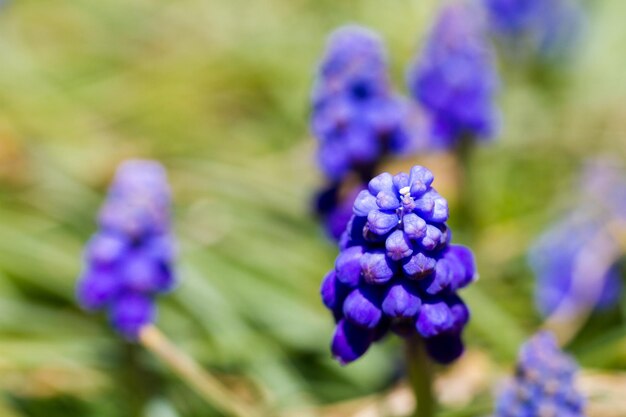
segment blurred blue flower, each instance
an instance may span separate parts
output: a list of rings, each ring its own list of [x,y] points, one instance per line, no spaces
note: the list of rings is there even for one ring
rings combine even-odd
[[[330,235],[336,239],[341,235],[350,217],[355,196],[374,175],[380,163],[389,155],[403,155],[416,150],[423,125],[422,116],[403,98],[393,93],[388,77],[387,59],[383,44],[378,35],[371,30],[354,25],[341,27],[330,36],[324,57],[320,65],[312,96],[311,129],[319,144],[317,158],[321,170],[330,181],[330,185],[319,191],[315,199],[315,208]]]
[[[512,36],[518,36],[523,34],[538,23],[541,14],[544,9],[546,4],[553,0],[483,0],[492,28],[498,32]]]
[[[584,417],[584,398],[575,388],[574,383],[577,367],[573,359],[563,353],[559,348],[553,336],[547,332],[542,332],[537,334],[522,346],[518,359],[515,376],[511,382],[507,385],[498,398],[496,405],[495,417],[530,417],[537,416]]]
[[[132,340],[136,338],[141,327],[152,322],[155,315],[154,296],[171,290],[175,284],[173,273],[173,239],[170,234],[170,195],[165,170],[156,161],[132,160],[120,165],[99,216],[99,230],[91,239],[85,250],[85,265],[77,286],[77,299],[81,306],[88,310],[108,310],[112,326],[127,339]]]
[[[372,343],[381,338],[390,330],[402,336],[409,336],[416,333],[422,336],[432,357],[442,363],[451,362],[463,352],[461,333],[469,318],[469,311],[456,292],[474,280],[476,274],[473,253],[467,248],[450,244],[451,235],[446,223],[448,216],[448,203],[431,187],[434,177],[426,168],[414,166],[409,174],[401,173],[395,176],[385,173],[371,179],[366,190],[361,191],[354,202],[353,215],[340,241],[340,251],[333,270],[323,280],[321,294],[323,302],[334,315],[337,326],[332,345],[333,356],[343,364],[351,362],[363,355]]]
[[[445,5],[437,19],[422,52],[416,58],[408,73],[408,85],[413,96],[431,116],[432,130],[432,143],[434,147],[447,148],[454,147],[464,138],[485,139],[493,136],[497,128],[498,112],[494,102],[494,98],[499,82],[493,59],[492,47],[485,33],[479,13],[465,2]]]
[[[622,287],[620,262],[623,257],[623,251],[619,243],[612,234],[618,224],[624,224],[626,216],[626,172],[620,163],[608,158],[597,158],[588,162],[579,181],[581,192],[575,203],[577,209],[571,213],[541,236],[529,251],[529,262],[536,276],[535,302],[540,312],[545,316],[557,313],[565,317],[573,316],[585,311],[595,309],[601,310],[611,308],[619,301]]]
[[[366,181],[372,177],[376,166],[387,153],[403,154],[415,149],[408,121],[410,111],[408,103],[393,93],[389,81],[386,55],[382,42],[376,33],[365,28],[353,25],[340,28],[330,36],[325,54],[319,69],[312,96],[311,130],[320,143],[317,157],[320,168],[328,178],[334,181],[340,181],[350,173],[355,173]]]
[[[605,231],[606,222],[581,213],[577,213],[565,219],[541,236],[531,249],[529,255],[529,261],[536,277],[535,302],[540,312],[545,316],[551,315],[558,310],[561,315],[572,316],[586,309],[605,309],[613,306],[619,301],[621,286],[620,275],[616,264],[618,259],[610,259],[608,269],[606,263],[606,255],[614,251],[618,244]]]
[[[572,51],[580,37],[584,24],[584,12],[578,0],[483,0],[492,30],[497,37],[504,42],[508,53],[536,55],[538,58],[550,60],[565,57]]]

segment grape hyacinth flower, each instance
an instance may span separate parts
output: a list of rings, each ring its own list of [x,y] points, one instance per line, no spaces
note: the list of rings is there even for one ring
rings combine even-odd
[[[318,161],[320,168],[328,178],[334,181],[341,181],[349,172],[355,172],[367,181],[371,178],[377,163],[388,153],[404,154],[414,149],[407,120],[410,110],[407,102],[393,93],[388,77],[387,58],[382,41],[374,31],[354,25],[341,27],[330,36],[326,52],[319,69],[312,96],[311,130],[319,142]]]
[[[536,276],[535,302],[542,315],[549,316],[557,311],[564,317],[572,317],[588,309],[604,310],[612,307],[619,301],[621,286],[621,277],[617,264],[620,251],[618,243],[605,230],[606,221],[597,219],[587,214],[577,213],[567,218],[545,233],[531,249],[529,256],[529,262]]]
[[[503,391],[497,400],[495,417],[528,417],[532,416],[551,417],[584,417],[584,399],[574,386],[574,381],[577,370],[574,360],[562,352],[557,345],[555,338],[549,332],[540,332],[523,345],[520,351],[515,377]]]
[[[567,56],[573,49],[583,29],[584,23],[584,15],[580,3],[576,0],[483,0],[491,29],[497,38],[505,43],[507,51],[517,53],[529,52],[539,58],[548,60]]]
[[[448,149],[458,146],[463,139],[487,139],[492,137],[496,130],[498,112],[494,102],[494,98],[499,82],[494,64],[492,48],[479,15],[473,7],[462,2],[444,6],[429,36],[423,51],[416,58],[408,73],[408,85],[414,99],[422,105],[431,118],[431,139],[433,147]]]
[[[450,244],[451,234],[446,224],[448,217],[448,202],[432,188],[433,176],[429,169],[415,165],[408,174],[402,172],[394,176],[388,173],[380,174],[370,181],[366,190],[361,191],[354,202],[353,215],[340,241],[340,252],[336,259],[335,268],[328,273],[321,286],[321,296],[325,305],[333,314],[337,324],[332,344],[332,353],[340,363],[347,364],[361,357],[373,343],[391,331],[405,337],[419,336],[424,339],[429,356],[438,362],[449,363],[462,353],[461,333],[469,318],[469,311],[456,292],[476,279],[476,271],[472,252],[466,247]]]
[[[122,163],[119,167],[105,203],[100,212],[98,220],[99,230],[91,239],[85,250],[85,265],[77,286],[77,299],[85,310],[107,310],[112,327],[129,340],[136,340],[140,329],[155,320],[154,296],[170,291],[175,283],[172,267],[173,257],[173,239],[170,233],[170,194],[165,171],[159,163],[145,160],[133,160]]]

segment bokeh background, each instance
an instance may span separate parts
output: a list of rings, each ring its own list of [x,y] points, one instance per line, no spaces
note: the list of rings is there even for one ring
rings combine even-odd
[[[405,69],[429,29],[438,1],[220,0],[57,0],[53,1],[15,0],[0,2],[0,416],[123,416],[176,417],[218,415],[149,353],[127,346],[109,329],[103,316],[83,313],[74,302],[74,286],[81,267],[81,248],[95,229],[95,215],[118,162],[130,157],[158,158],[168,169],[175,205],[175,230],[179,245],[179,289],[160,300],[158,327],[182,348],[244,396],[248,379],[261,385],[277,410],[294,416],[346,415],[394,390],[402,376],[401,343],[391,338],[359,361],[343,368],[331,359],[328,347],[333,323],[319,300],[318,284],[335,259],[336,249],[312,215],[311,197],[323,180],[314,163],[315,141],[308,134],[309,90],[328,32],[347,22],[359,22],[378,31],[388,45],[394,86],[404,92]],[[586,1],[586,31],[571,58],[548,70],[500,62],[502,129],[497,140],[476,150],[471,161],[474,225],[471,232],[454,223],[453,161],[446,154],[420,155],[396,163],[403,167],[419,161],[437,173],[436,187],[451,200],[454,240],[475,249],[481,280],[462,293],[474,314],[465,337],[469,352],[461,364],[449,371],[444,416],[478,416],[490,413],[494,383],[512,368],[519,344],[542,324],[533,302],[534,277],[527,263],[527,251],[542,231],[564,216],[578,200],[580,172],[589,157],[607,156],[620,161],[626,148],[626,24],[626,4],[620,0]],[[618,308],[593,316],[568,346],[583,368],[626,389],[626,305],[625,299]]]

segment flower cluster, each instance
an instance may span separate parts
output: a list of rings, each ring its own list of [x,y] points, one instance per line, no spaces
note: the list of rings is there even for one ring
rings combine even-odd
[[[434,146],[445,148],[456,146],[463,138],[487,139],[495,133],[498,116],[494,101],[494,97],[499,83],[493,60],[492,49],[478,14],[472,7],[463,3],[447,5],[440,14],[430,34],[424,49],[416,59],[408,74],[409,89],[414,97],[430,115],[432,127],[432,139]]]
[[[576,363],[559,349],[554,338],[550,333],[543,332],[536,335],[523,345],[519,355],[515,379],[506,387],[497,401],[495,417],[518,417],[535,416],[558,417],[584,417],[584,399],[574,386],[574,380],[577,369]]]
[[[107,309],[111,324],[119,333],[131,340],[136,339],[141,328],[155,319],[154,296],[172,290],[175,283],[172,269],[173,253],[173,240],[170,234],[170,194],[164,169],[160,164],[151,161],[133,160],[124,163],[119,167],[105,203],[99,215],[99,230],[91,239],[85,250],[85,265],[77,287],[77,298],[82,307],[89,310]]]
[[[545,233],[532,248],[529,255],[529,262],[536,276],[535,302],[540,311],[545,317],[558,311],[561,316],[572,316],[583,310],[595,308],[600,310],[612,307],[620,300],[621,277],[616,263],[620,256],[617,242],[606,233],[604,221],[597,220],[590,216],[579,213],[567,218]],[[616,257],[606,260],[612,252],[616,253]]]
[[[461,333],[469,318],[469,310],[455,292],[475,279],[475,265],[471,251],[464,247],[450,244],[451,235],[446,223],[448,216],[448,202],[431,187],[434,177],[425,167],[414,166],[409,174],[401,173],[394,176],[384,173],[373,178],[355,200],[352,217],[340,242],[340,251],[333,270],[326,275],[321,287],[322,301],[334,315],[337,325],[332,345],[333,354],[342,363],[349,363],[363,355],[372,343],[391,331],[403,336],[418,334],[425,339],[428,352],[437,361],[448,364],[462,353]]]
[[[508,49],[518,53],[524,48],[541,58],[562,57],[570,51],[578,39],[583,26],[583,11],[577,0],[483,0],[489,19],[490,25],[496,36],[506,42]]]
[[[318,162],[325,175],[332,180],[340,180],[350,172],[356,172],[369,179],[376,165],[387,152],[405,152],[410,146],[410,138],[407,132],[405,121],[408,110],[407,103],[393,94],[389,83],[386,56],[382,42],[374,32],[358,26],[347,26],[339,29],[331,35],[313,90],[311,126],[312,132],[319,141]]]
[[[545,232],[532,247],[529,253],[529,262],[537,278],[536,284],[535,299],[540,312],[544,315],[558,314],[564,317],[573,316],[592,309],[603,310],[613,307],[620,300],[622,284],[621,279],[623,250],[615,236],[615,232],[626,227],[626,195],[623,191],[626,187],[626,173],[620,163],[610,158],[596,158],[588,161],[578,183],[579,194],[574,198],[574,209],[562,220]]]

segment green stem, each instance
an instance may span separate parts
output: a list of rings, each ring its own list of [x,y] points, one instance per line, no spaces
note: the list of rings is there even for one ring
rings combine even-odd
[[[409,379],[416,401],[416,406],[412,417],[431,417],[435,416],[437,406],[434,395],[433,388],[433,365],[426,351],[425,343],[422,338],[416,335],[408,339],[406,343],[406,355]]]
[[[144,408],[148,398],[148,394],[145,386],[143,382],[144,377],[139,361],[139,352],[136,345],[130,343],[124,342],[123,346],[125,367],[124,365],[125,382],[127,390],[126,393],[132,393],[128,398],[129,416],[136,417],[141,417],[144,412]]]
[[[217,379],[200,367],[196,361],[176,346],[162,333],[153,325],[147,325],[141,331],[139,337],[140,343],[170,367],[184,381],[211,405],[220,411],[230,416],[239,417],[259,417],[261,413],[239,398]]]
[[[475,218],[473,208],[473,182],[471,166],[471,162],[475,145],[475,140],[469,136],[465,136],[460,141],[455,151],[456,157],[458,162],[459,170],[457,182],[458,196],[458,214],[454,216],[460,224],[464,232],[471,236],[475,228]]]

